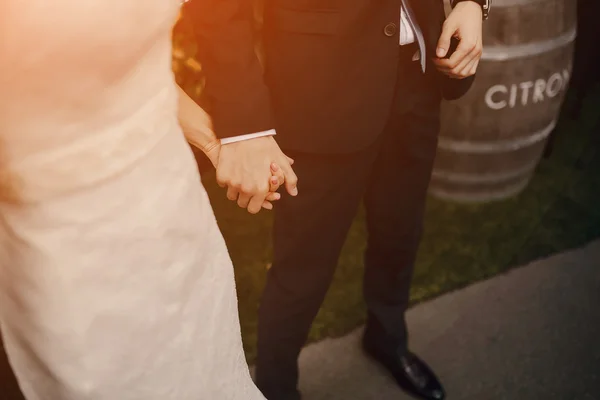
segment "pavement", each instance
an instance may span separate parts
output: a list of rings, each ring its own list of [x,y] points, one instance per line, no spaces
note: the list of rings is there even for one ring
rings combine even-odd
[[[433,367],[445,385],[450,400],[600,400],[600,240],[581,248],[542,260],[416,306],[408,312],[411,348]],[[361,329],[344,337],[326,340],[309,346],[301,353],[301,389],[305,400],[407,400],[411,399],[399,390],[385,371],[364,356],[359,345]],[[0,358],[0,400],[22,400],[5,360]]]
[[[600,400],[600,240],[583,248],[554,256],[511,271],[505,274],[416,306],[407,312],[411,349],[430,364],[444,383],[448,400]],[[343,338],[326,340],[307,347],[301,355],[301,389],[306,400],[408,400],[384,371],[364,356],[359,346],[361,329]]]

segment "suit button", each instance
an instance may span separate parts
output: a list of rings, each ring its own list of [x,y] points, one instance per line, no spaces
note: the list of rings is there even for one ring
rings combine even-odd
[[[386,36],[391,37],[395,35],[397,30],[397,25],[393,23],[388,23],[384,28],[384,33]]]

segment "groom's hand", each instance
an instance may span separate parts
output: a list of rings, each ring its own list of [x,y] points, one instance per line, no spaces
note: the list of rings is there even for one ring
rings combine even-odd
[[[438,58],[434,60],[436,67],[443,73],[452,78],[459,79],[466,78],[475,74],[482,54],[482,28],[483,14],[481,6],[473,1],[463,1],[456,5],[444,23],[442,33],[437,45],[436,54]],[[458,46],[453,54],[449,55],[448,52],[451,46],[451,40],[453,37],[459,40]]]
[[[284,181],[288,193],[293,196],[298,195],[297,184],[297,178],[288,159],[281,150],[272,136],[268,136],[226,144],[221,146],[217,167],[217,180],[220,186],[228,188],[227,197],[233,201],[237,200],[238,205],[243,208],[247,208],[249,212],[254,214],[259,212],[270,190],[270,179],[272,175],[271,167],[274,162],[280,168],[280,182]]]

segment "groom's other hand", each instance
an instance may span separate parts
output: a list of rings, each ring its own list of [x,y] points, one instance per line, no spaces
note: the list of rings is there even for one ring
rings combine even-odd
[[[243,208],[247,208],[250,213],[255,214],[259,212],[270,190],[270,179],[272,175],[271,167],[274,162],[280,169],[278,176],[281,183],[285,181],[286,189],[290,195],[294,196],[298,195],[297,178],[291,166],[291,162],[283,153],[272,136],[268,136],[226,144],[222,146],[217,167],[217,180],[220,186],[228,188],[227,197],[233,201],[237,200],[238,205]]]
[[[434,63],[441,72],[452,78],[459,79],[463,79],[471,76],[475,74],[482,54],[482,27],[483,15],[481,6],[473,1],[464,1],[457,4],[449,15],[444,24],[443,28],[436,51],[437,59],[434,59]],[[459,42],[455,51],[448,57],[448,53],[451,47],[451,41],[454,36]]]

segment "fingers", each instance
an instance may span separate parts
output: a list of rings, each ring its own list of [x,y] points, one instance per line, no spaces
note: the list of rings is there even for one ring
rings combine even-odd
[[[294,162],[294,160],[284,154],[285,160],[281,160],[280,166],[283,172],[285,180],[285,184],[287,192],[292,196],[297,196],[298,192],[297,185],[298,179],[291,166]]]
[[[262,208],[267,210],[271,210],[274,208],[272,202],[276,201],[281,199],[281,194],[277,193],[276,191],[279,187],[278,179],[276,177],[272,177],[270,183],[270,192],[266,195],[265,199],[262,204]],[[248,207],[248,211],[251,213],[255,213],[255,204],[251,201]]]
[[[277,163],[272,163],[271,166],[271,172],[278,180],[278,186],[282,185],[285,181],[285,177],[283,172]],[[270,191],[276,191],[277,189],[273,190]]]
[[[477,7],[476,2],[461,2],[455,6],[444,23],[436,51],[437,58],[434,61],[438,69],[443,73],[453,78],[461,79],[473,75],[476,68],[474,62],[480,59],[482,51],[482,23],[481,18],[478,18],[482,11],[481,7]],[[458,40],[455,51],[451,54],[447,51],[454,47],[453,37]]]
[[[476,71],[482,52],[482,47],[480,42],[473,42],[463,38],[459,43],[456,51],[449,59],[435,60],[435,62],[439,70],[450,77],[460,79],[472,76]]]
[[[227,192],[227,198],[232,201],[237,201],[239,206],[243,208],[248,208],[251,202],[248,195],[243,195],[244,197],[239,201],[238,197],[242,197],[236,189],[230,188]],[[271,210],[274,208],[272,202],[276,201],[281,199],[281,194],[274,192],[269,192],[265,198],[265,200],[262,205],[262,208],[269,210]],[[245,207],[243,205],[247,203],[249,205]]]
[[[451,39],[456,34],[457,28],[454,23],[449,20],[445,20],[447,21],[443,24],[442,31],[440,38],[439,38],[436,50],[436,54],[438,58],[442,58],[446,56],[450,48],[451,44]]]
[[[248,212],[252,214],[256,214],[260,211],[264,204],[267,195],[266,191],[264,194],[254,195],[256,196],[251,197],[246,208],[247,208]],[[239,204],[239,198],[238,200],[238,206]]]
[[[255,214],[259,212],[261,208],[269,210],[273,210],[273,205],[271,202],[279,200],[282,196],[277,191],[280,186],[280,180],[276,175],[269,178],[269,186],[266,193],[262,194],[262,188],[246,188],[230,186],[227,189],[227,198],[232,201],[236,201],[239,207],[247,209],[250,213]],[[281,176],[283,176],[283,171],[280,171]]]
[[[477,72],[478,67],[480,60],[481,59],[478,59],[474,61],[469,72],[470,76],[475,75]]]
[[[280,198],[281,200],[281,195],[282,194],[276,193],[270,192],[272,193],[268,193],[265,199],[270,202],[279,200]]]
[[[222,188],[224,188],[228,186],[227,183],[227,181],[223,179],[221,175],[219,170],[217,168],[216,181],[217,179],[217,184]]]
[[[273,204],[270,202],[279,200],[282,196],[280,194],[275,192],[279,189],[280,184],[282,183],[277,176],[272,176],[269,181],[269,192],[266,197],[261,207],[268,210],[273,210]],[[248,211],[251,212],[250,208]],[[277,164],[272,164],[275,165]]]
[[[227,187],[227,198],[237,202],[238,206],[245,208],[251,213],[256,214],[263,208],[272,209],[272,203],[278,196],[270,197],[274,200],[266,200],[267,196],[275,192],[288,180],[286,175],[290,175],[290,186],[295,184],[296,178],[291,169],[290,164],[293,160],[286,158],[272,137],[263,137],[229,144],[221,149],[218,160],[217,173],[217,180],[220,186]],[[291,187],[290,192],[294,192]]]
[[[467,77],[471,75],[470,72],[472,68],[472,64],[475,58],[475,54],[468,53],[465,57],[454,69],[450,70],[450,75],[455,78],[462,79]]]
[[[262,209],[265,202],[264,197],[262,198],[258,196],[256,196],[251,199],[247,208],[247,209],[250,214],[257,214]]]
[[[475,60],[471,59],[470,61],[463,66],[460,66],[456,69],[460,69],[460,73],[459,71],[457,78],[462,79],[468,77],[474,74],[473,69],[474,71],[474,65],[478,62]]]
[[[281,179],[276,176],[272,176],[269,180],[269,192],[277,192],[277,191],[282,183],[283,183],[283,178],[281,178]]]
[[[254,197],[252,197],[248,194],[244,193],[240,193],[240,194],[237,200],[237,203],[240,208],[248,208],[251,200]]]
[[[272,203],[273,201],[277,201],[281,198],[280,194],[276,192],[279,188],[280,185],[279,180],[276,176],[270,177],[270,185],[269,192],[265,198],[265,200],[262,205],[262,209],[263,208],[267,210],[272,210],[274,207]],[[249,207],[248,211],[252,213],[253,209],[252,211]]]
[[[298,196],[298,190],[297,186],[298,178],[289,164],[286,164],[282,169],[284,173],[285,177],[285,186],[288,193],[292,196]]]
[[[282,196],[278,193],[274,193],[272,192],[267,195],[267,196],[265,200],[262,205],[262,209],[263,208],[267,210],[272,210],[274,207],[272,203],[270,202],[279,200]]]
[[[289,178],[286,178],[287,175],[282,168],[281,169],[277,163],[272,163],[271,168],[272,173],[279,178],[279,187],[285,182],[289,182]],[[294,164],[295,161],[292,158],[285,156],[290,166]],[[291,177],[297,181],[297,179],[291,168],[288,168],[287,171],[291,171],[293,177]],[[269,191],[274,192],[278,190],[278,187],[274,188],[272,184]],[[296,187],[296,183],[294,183],[293,187]],[[289,188],[288,184],[285,186]]]
[[[227,188],[227,196],[228,200],[232,201],[236,201],[237,200],[239,195],[239,191],[235,188],[230,186],[230,187]]]
[[[265,200],[269,192],[269,181],[267,180],[262,183],[254,185],[242,185],[238,199],[237,203],[241,208],[245,208],[252,214],[256,214],[260,211]]]
[[[440,61],[440,66],[448,73],[452,74],[454,70],[461,65],[469,54],[469,49],[470,45],[464,39],[460,41],[456,50],[451,56],[450,58],[446,59]]]

